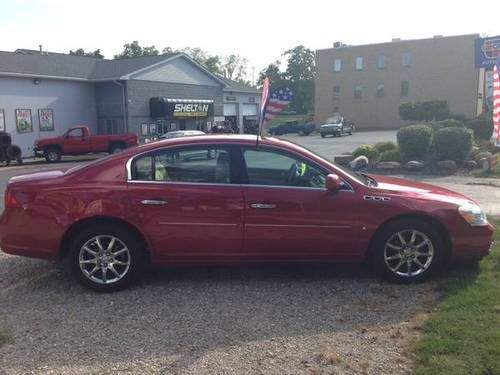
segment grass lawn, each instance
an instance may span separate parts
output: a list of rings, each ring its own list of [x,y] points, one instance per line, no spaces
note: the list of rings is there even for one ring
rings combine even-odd
[[[500,374],[500,234],[497,230],[496,237],[496,243],[492,249],[492,253],[478,264],[456,269],[439,284],[444,296],[438,304],[437,311],[423,324],[423,334],[415,345],[416,357],[416,374],[485,374]],[[492,220],[496,226],[500,226],[500,218]]]
[[[266,127],[271,128],[285,122],[290,121],[296,121],[303,122],[305,118],[305,115],[285,115],[281,116],[277,116],[270,121],[266,126]]]

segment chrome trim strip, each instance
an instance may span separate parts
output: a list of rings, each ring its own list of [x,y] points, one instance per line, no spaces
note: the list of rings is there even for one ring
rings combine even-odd
[[[304,225],[282,224],[245,224],[245,227],[266,227],[287,228],[318,228],[339,229],[351,229],[352,227],[353,226],[341,225],[336,226],[334,225]]]
[[[207,223],[189,222],[161,222],[158,224],[165,225],[186,225],[205,226],[210,226],[229,227],[237,227],[238,225],[239,224],[225,223]]]

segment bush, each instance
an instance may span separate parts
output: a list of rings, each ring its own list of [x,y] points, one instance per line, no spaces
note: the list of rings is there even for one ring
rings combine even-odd
[[[452,127],[440,129],[436,132],[433,139],[433,148],[438,160],[449,160],[462,161],[468,157],[472,147],[472,134],[470,130],[463,128]]]
[[[387,150],[379,154],[379,160],[380,162],[389,161],[395,161],[399,162],[401,159],[401,157],[400,152],[398,148],[394,148],[396,149]]]
[[[450,114],[449,106],[447,100],[431,100],[427,101],[411,103],[404,103],[399,106],[399,112],[401,120],[414,121],[430,121],[435,120],[439,121],[444,119],[449,118]]]
[[[375,148],[377,149],[379,153],[382,153],[386,151],[397,149],[397,145],[393,142],[379,142],[375,144]]]
[[[493,123],[491,119],[478,119],[472,120],[466,126],[471,129],[474,133],[474,137],[477,139],[489,140],[491,138],[493,130]]]
[[[370,161],[378,159],[377,158],[379,153],[377,149],[374,145],[366,144],[364,144],[355,149],[352,153],[353,156],[356,157],[363,155],[367,157]]]
[[[415,157],[420,158],[426,154],[429,150],[431,143],[433,132],[431,127],[427,125],[409,125],[398,130],[397,137],[397,142],[402,156],[407,157]]]
[[[463,121],[455,120],[457,119],[450,119],[452,118],[441,121],[433,122],[432,127],[434,131],[437,131],[444,128],[455,127],[463,127],[465,126]]]

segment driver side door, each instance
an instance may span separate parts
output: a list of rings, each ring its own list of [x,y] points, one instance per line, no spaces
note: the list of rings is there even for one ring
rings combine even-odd
[[[345,184],[343,189],[336,191],[328,191],[325,186],[328,171],[313,162],[293,153],[267,147],[242,147],[242,158],[246,172],[246,179],[242,186],[245,206],[244,215],[244,256],[250,258],[272,260],[297,260],[304,259],[308,260],[354,256],[358,249],[356,240],[361,227],[357,223],[360,203],[351,187]]]
[[[90,137],[86,135],[83,128],[74,128],[76,129],[71,129],[66,133],[63,144],[63,150],[64,154],[79,154],[86,153],[90,152]]]

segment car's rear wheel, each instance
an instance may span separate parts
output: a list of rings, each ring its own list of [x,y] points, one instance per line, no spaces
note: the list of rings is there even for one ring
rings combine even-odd
[[[47,162],[56,162],[60,161],[61,157],[61,153],[59,149],[55,148],[50,148],[45,151],[45,157]]]
[[[424,220],[414,219],[403,219],[399,221],[391,223],[381,230],[374,242],[373,255],[373,262],[375,270],[384,278],[391,281],[401,283],[408,283],[421,281],[425,279],[437,269],[438,269],[444,259],[445,247],[442,235],[434,227]]]
[[[102,224],[98,225],[91,225],[79,232],[72,242],[71,247],[71,268],[77,280],[93,290],[101,292],[109,292],[122,289],[143,272],[145,258],[142,241],[135,233],[120,225],[114,224]]]

